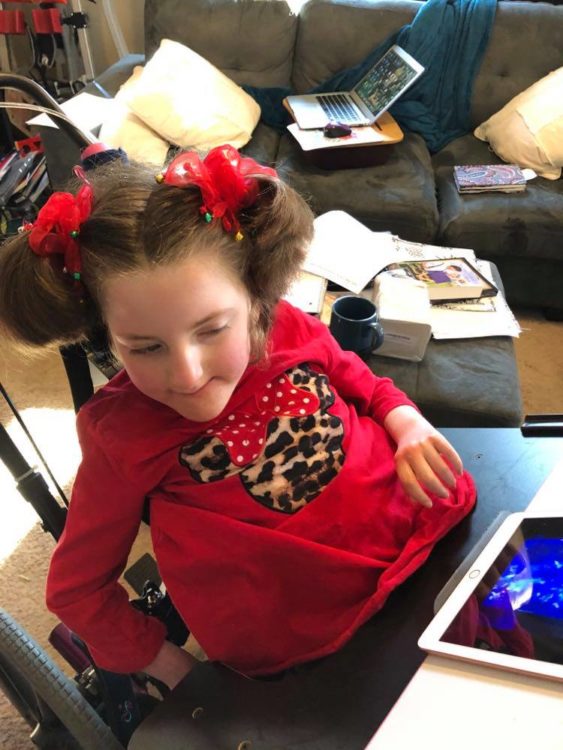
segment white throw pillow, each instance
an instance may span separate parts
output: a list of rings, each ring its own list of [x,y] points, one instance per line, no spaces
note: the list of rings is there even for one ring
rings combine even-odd
[[[256,101],[225,75],[202,57],[184,45],[164,38],[159,48],[145,66],[142,73],[132,86],[127,88],[124,97],[130,109],[150,127],[165,139],[181,147],[207,150],[227,142],[238,149],[249,141],[260,116],[260,108]]]
[[[128,87],[134,85],[141,75],[143,70],[142,66],[136,66],[132,75],[120,89],[113,100],[109,115],[103,123],[99,135],[100,141],[115,148],[122,148],[131,160],[162,166],[166,159],[170,143],[162,138],[144,123],[129,109],[124,100]]]
[[[496,154],[505,161],[534,169],[541,176],[550,179],[559,179],[563,165],[563,67],[552,72],[515,97],[504,107],[485,122],[476,128],[474,135],[481,140],[488,141]]]

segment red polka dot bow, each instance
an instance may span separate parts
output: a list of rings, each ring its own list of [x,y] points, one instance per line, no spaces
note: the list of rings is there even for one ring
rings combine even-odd
[[[264,447],[268,425],[273,417],[282,417],[286,416],[301,417],[315,413],[320,407],[320,401],[317,395],[293,385],[285,374],[266,384],[264,389],[255,396],[257,412],[241,411],[229,415],[225,424],[219,430],[211,428],[206,433],[216,435],[225,445],[233,463],[238,466],[244,466],[256,459]]]

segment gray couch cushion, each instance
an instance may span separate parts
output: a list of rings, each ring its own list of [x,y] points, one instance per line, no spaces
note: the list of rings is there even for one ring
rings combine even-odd
[[[487,145],[469,135],[454,141],[433,157],[440,215],[438,242],[447,246],[472,248],[482,258],[492,260],[498,265],[505,284],[507,298],[511,304],[537,307],[539,299],[544,307],[560,308],[563,283],[563,271],[559,238],[563,221],[563,180],[552,181],[539,177],[528,183],[526,191],[520,194],[490,193],[471,195],[460,195],[455,186],[452,167],[457,164],[499,163],[499,159],[489,150]]]
[[[377,375],[391,377],[396,385],[408,394],[431,423],[439,427],[452,426],[483,427],[520,426],[522,418],[522,408],[517,367],[515,358],[513,340],[507,337],[492,337],[484,339],[443,341],[431,340],[422,363],[415,363],[375,356],[371,357],[368,364]]]
[[[95,80],[87,84],[84,90],[87,93],[97,96],[108,94],[112,97],[116,95],[119,89],[130,77],[133,73],[135,66],[144,65],[145,61],[145,56],[141,54],[130,54],[121,58],[95,78]]]
[[[448,145],[432,156],[432,162],[434,169],[444,166],[452,167],[456,165],[475,164],[494,164],[502,162],[490,148],[488,143],[479,140],[471,134],[469,134],[451,141]]]
[[[164,37],[182,43],[201,55],[221,70],[238,84],[249,84],[257,86],[286,86],[290,84],[294,45],[297,28],[297,16],[292,15],[288,5],[282,0],[259,2],[219,0],[145,0],[145,51],[148,59],[155,51]]]
[[[399,3],[392,1],[377,2],[377,8],[368,0],[310,0],[301,9],[295,52],[293,82],[296,92],[304,92],[330,78],[335,74],[362,61],[370,51],[392,34],[411,21],[422,3],[410,0]]]
[[[259,123],[253,132],[252,138],[248,144],[241,149],[241,153],[253,158],[262,164],[275,168],[280,139],[280,133],[262,123]]]
[[[430,340],[422,363],[410,362],[373,355],[368,360],[369,367],[378,375],[392,378],[395,384],[409,395],[429,421],[436,426],[496,427],[519,426],[522,420],[523,410],[513,339],[509,337],[489,337],[480,339]],[[499,289],[504,292],[503,282],[496,266],[492,264],[493,277]]]
[[[550,72],[563,64],[563,6],[545,3],[499,2],[492,33],[485,56],[474,86],[472,98],[472,120],[475,127],[500,109],[516,95]]]
[[[346,211],[373,230],[382,231],[390,230],[405,239],[424,242],[433,240],[438,226],[438,218],[433,174],[429,154],[423,139],[417,134],[407,133],[403,141],[393,146],[388,162],[376,166],[354,169],[329,171],[317,168],[309,163],[295,140],[289,134],[282,137],[278,157],[280,175],[309,200],[315,213],[320,214],[330,210],[338,209]]]
[[[440,225],[439,236],[443,244],[450,245],[455,239],[455,246],[470,247],[477,252],[486,250],[490,259],[521,257],[531,259],[561,259],[561,245],[553,239],[560,233],[563,220],[563,180],[554,181],[538,178],[528,183],[525,192],[511,194],[490,192],[471,195],[460,195],[456,188],[451,167],[439,167],[436,172],[440,209]]]

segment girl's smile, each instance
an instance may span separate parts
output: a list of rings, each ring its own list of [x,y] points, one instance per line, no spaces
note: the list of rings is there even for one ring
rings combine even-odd
[[[104,313],[118,355],[133,382],[142,393],[170,407],[188,419],[199,422],[214,419],[224,409],[249,362],[250,350],[249,321],[250,301],[245,290],[237,284],[213,261],[196,258],[164,266],[159,266],[112,279],[104,287]]]

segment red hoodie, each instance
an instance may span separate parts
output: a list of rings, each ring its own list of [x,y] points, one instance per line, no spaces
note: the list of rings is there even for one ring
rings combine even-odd
[[[118,581],[140,523],[144,498],[150,498],[152,539],[159,569],[174,604],[207,655],[249,675],[268,673],[329,654],[345,643],[360,625],[381,608],[390,592],[425,561],[435,542],[468,513],[475,501],[474,484],[466,473],[446,500],[433,495],[431,510],[409,501],[395,473],[395,445],[381,424],[391,409],[412,402],[387,379],[376,377],[358,356],[341,350],[323,324],[282,301],[277,309],[267,366],[249,366],[223,412],[211,422],[194,423],[139,392],[123,370],[78,413],[78,430],[84,456],[75,481],[66,527],[52,558],[47,587],[47,606],[87,642],[98,665],[120,673],[141,670],[155,658],[165,637],[163,624],[134,610]]]

